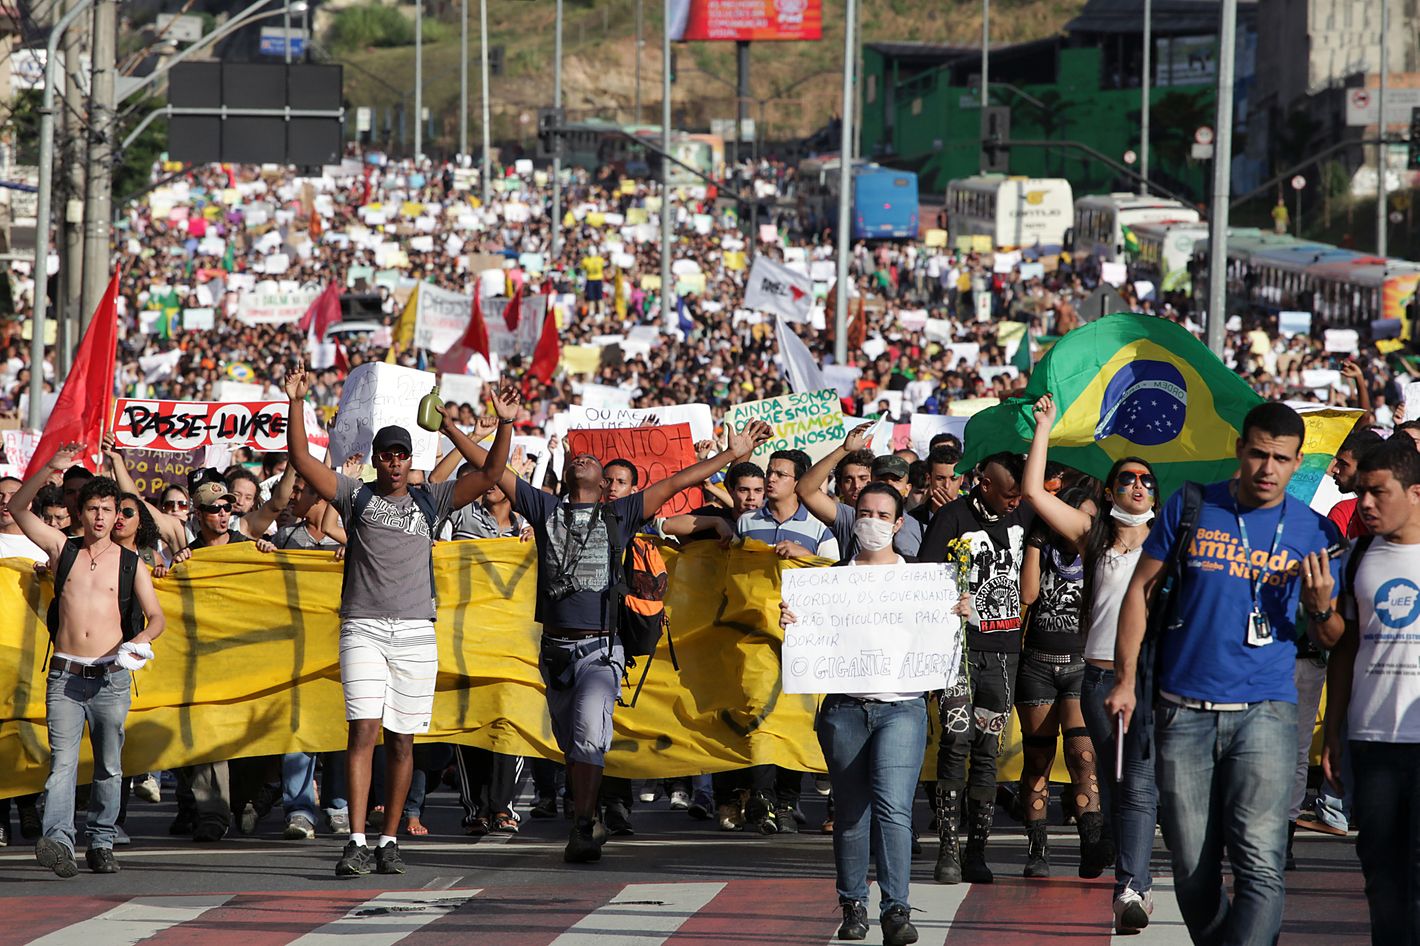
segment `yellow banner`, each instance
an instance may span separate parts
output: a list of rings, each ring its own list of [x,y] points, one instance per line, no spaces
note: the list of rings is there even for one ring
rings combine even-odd
[[[319,752],[344,748],[346,735],[337,653],[341,567],[325,552],[258,553],[246,544],[201,551],[156,586],[168,623],[149,668],[138,672],[124,751],[124,771],[131,774],[209,761],[296,751]],[[707,542],[665,553],[671,577],[667,606],[680,670],[673,668],[664,640],[635,708],[617,707],[608,772],[630,778],[651,778],[719,771],[767,762],[802,771],[824,771],[813,727],[818,697],[784,694],[780,686],[778,607],[781,569],[814,566],[780,559],[758,542],[724,551]],[[465,743],[511,754],[560,758],[551,734],[537,661],[539,626],[533,621],[537,561],[532,545],[510,540],[442,543],[435,548],[440,663],[433,723],[425,741]],[[0,560],[0,708],[0,797],[39,791],[48,773],[43,661],[48,640],[43,618],[52,589],[49,579],[36,579],[27,561]],[[1020,740],[1013,725],[1002,750],[1001,779],[1019,778]],[[934,706],[924,772],[934,772],[937,720]],[[1063,753],[1058,753],[1055,776],[1064,780]],[[87,740],[81,780],[90,778]]]

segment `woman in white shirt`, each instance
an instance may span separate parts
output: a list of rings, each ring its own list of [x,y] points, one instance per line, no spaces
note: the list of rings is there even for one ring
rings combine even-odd
[[[1127,457],[1115,462],[1104,481],[1101,511],[1097,516],[1071,506],[1045,491],[1043,475],[1050,435],[1058,410],[1049,393],[1034,404],[1036,428],[1022,483],[1023,496],[1052,530],[1078,548],[1085,562],[1084,611],[1080,625],[1086,629],[1084,678],[1079,703],[1095,752],[1101,802],[1116,845],[1114,915],[1117,932],[1135,932],[1147,926],[1153,907],[1149,861],[1153,848],[1158,800],[1152,760],[1143,759],[1133,739],[1124,740],[1123,781],[1114,782],[1116,748],[1113,722],[1104,709],[1104,700],[1114,683],[1113,660],[1120,605],[1138,561],[1158,504],[1158,489],[1151,466],[1141,458]]]
[[[863,940],[866,936],[867,870],[871,846],[881,893],[881,923],[886,946],[903,946],[916,942],[919,934],[910,921],[909,888],[912,837],[911,816],[913,798],[922,764],[927,730],[925,692],[828,694],[821,705],[816,728],[834,791],[835,819],[833,839],[838,893],[844,919],[837,936],[842,940]],[[858,552],[846,566],[901,565],[905,560],[893,550],[893,537],[903,524],[903,498],[887,483],[868,483],[857,496],[854,531]],[[787,626],[797,620],[792,612],[783,608],[780,625]]]

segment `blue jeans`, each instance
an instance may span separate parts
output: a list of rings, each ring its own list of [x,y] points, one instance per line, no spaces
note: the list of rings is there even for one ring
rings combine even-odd
[[[1357,852],[1362,865],[1370,913],[1372,942],[1378,946],[1417,946],[1420,942],[1420,744],[1405,744],[1351,741],[1349,745],[1354,776],[1346,785],[1353,790],[1355,802],[1354,817],[1358,833]]]
[[[317,810],[314,779],[317,757],[313,754],[296,752],[283,755],[281,761],[282,806],[288,820],[295,815],[301,815],[309,819],[313,825],[317,822]]]
[[[1151,862],[1158,808],[1158,792],[1153,761],[1142,759],[1134,740],[1125,739],[1124,780],[1115,782],[1116,761],[1115,728],[1104,707],[1104,701],[1114,684],[1114,672],[1087,664],[1084,669],[1081,699],[1081,710],[1095,748],[1102,810],[1109,822],[1116,845],[1115,896],[1122,894],[1127,885],[1140,894],[1152,888]]]
[[[1160,702],[1156,722],[1157,773],[1164,837],[1172,855],[1177,900],[1193,942],[1199,946],[1272,946],[1277,940],[1282,920],[1285,892],[1283,878],[1289,806],[1295,764],[1296,704],[1269,700],[1238,711],[1197,710]],[[1220,865],[1226,849],[1234,880],[1234,899],[1229,903]]]
[[[918,699],[896,702],[863,701],[840,695],[826,696],[817,721],[817,734],[834,788],[836,811],[833,840],[839,899],[867,903],[867,870],[871,843],[881,895],[881,912],[896,906],[908,907],[912,838],[911,815],[913,798],[922,765],[927,727],[925,700]]]
[[[81,742],[87,721],[95,765],[86,828],[90,848],[112,848],[121,805],[123,729],[131,700],[131,680],[129,671],[120,669],[91,680],[64,671],[50,670],[47,677],[46,714],[51,756],[51,771],[45,786],[47,796],[42,823],[44,837],[61,843],[72,852],[75,847],[74,821],[76,782]]]

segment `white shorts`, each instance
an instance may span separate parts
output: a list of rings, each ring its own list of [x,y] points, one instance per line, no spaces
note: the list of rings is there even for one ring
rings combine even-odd
[[[386,730],[403,734],[425,733],[430,727],[438,664],[438,647],[433,623],[428,621],[367,618],[342,620],[339,647],[339,659],[347,720],[381,719]]]

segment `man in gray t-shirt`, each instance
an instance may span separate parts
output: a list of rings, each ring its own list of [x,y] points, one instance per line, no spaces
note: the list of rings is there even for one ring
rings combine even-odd
[[[431,552],[438,523],[450,512],[481,497],[505,469],[520,396],[508,387],[493,395],[497,419],[480,418],[476,435],[480,439],[496,425],[497,435],[482,468],[451,483],[409,485],[413,448],[408,430],[387,425],[374,434],[371,451],[377,478],[369,485],[329,469],[310,455],[301,406],[312,382],[301,363],[284,380],[291,407],[288,437],[289,459],[308,486],[338,509],[348,536],[341,610],[340,665],[349,731],[346,760],[351,836],[336,867],[337,876],[405,873],[395,838],[412,774],[413,735],[429,729],[438,662]],[[387,751],[386,795],[383,830],[373,855],[364,840],[373,751],[383,729]],[[441,431],[462,449],[474,446],[446,414]]]

